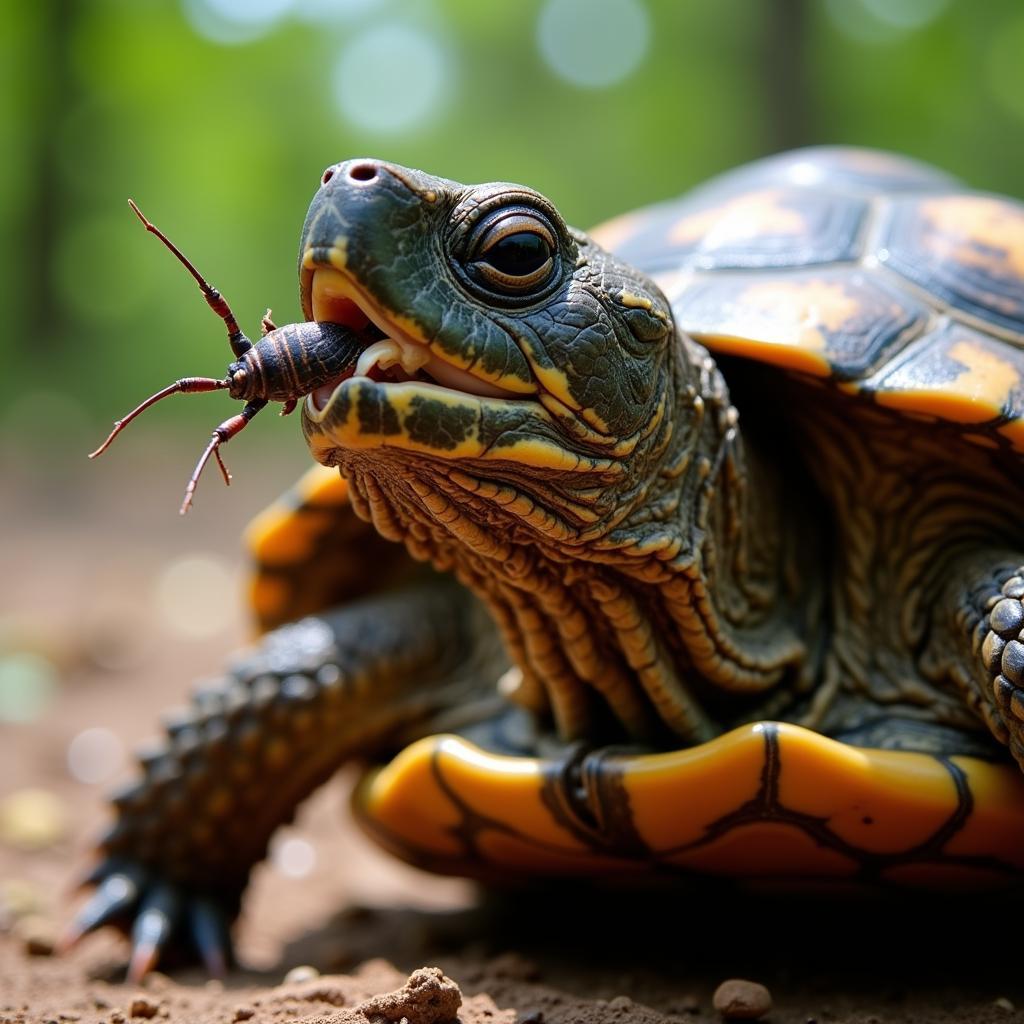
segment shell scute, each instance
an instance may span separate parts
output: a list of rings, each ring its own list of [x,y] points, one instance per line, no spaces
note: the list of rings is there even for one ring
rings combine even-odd
[[[1024,348],[1024,203],[986,194],[965,192],[899,199],[893,202],[879,236],[877,257],[879,262],[936,297],[939,301],[977,319],[1013,333]]]
[[[691,198],[659,207],[656,216],[638,219],[628,234],[620,227],[614,250],[627,261],[650,272],[666,268],[725,269],[750,269],[776,267],[799,267],[854,259],[859,251],[861,228],[869,205],[861,198],[785,186],[771,186],[721,197]],[[614,223],[594,235],[603,245],[612,237]]]
[[[770,157],[721,176],[683,198],[633,213],[617,222],[615,251],[654,277],[671,302],[677,324],[713,351],[795,371],[851,397],[871,398],[912,420],[953,424],[967,442],[1024,455],[1024,365],[1024,202],[963,188],[954,178],[916,161],[886,153],[843,147],[819,147]]]
[[[858,268],[824,268],[796,273],[765,272],[754,275],[710,275],[690,278],[676,286],[666,282],[680,328],[715,351],[740,355],[818,376],[831,376],[841,381],[859,378],[927,328],[932,313],[925,305]]]
[[[1013,430],[1019,430],[1024,416],[1024,349],[1018,349],[956,322],[951,322],[911,344],[898,360],[861,385],[861,391],[871,394],[879,404],[960,424],[989,424],[997,434],[1001,432],[1013,443]]]

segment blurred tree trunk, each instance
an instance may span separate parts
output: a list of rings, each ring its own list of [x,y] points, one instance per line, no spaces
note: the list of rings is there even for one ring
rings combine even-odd
[[[67,321],[55,281],[57,275],[56,254],[61,234],[70,213],[65,200],[60,161],[60,138],[66,107],[74,93],[70,63],[72,45],[80,14],[80,0],[36,0],[35,58],[32,63],[36,70],[34,81],[24,83],[24,96],[34,102],[34,115],[23,143],[26,150],[24,158],[34,171],[28,183],[29,194],[23,197],[24,227],[21,237],[25,240],[22,293],[31,344],[43,350],[54,351],[65,341]]]
[[[765,112],[765,151],[772,152],[817,142],[814,123],[813,84],[809,79],[807,47],[809,33],[807,0],[767,0],[762,4],[763,26],[758,64],[760,83],[763,89]]]

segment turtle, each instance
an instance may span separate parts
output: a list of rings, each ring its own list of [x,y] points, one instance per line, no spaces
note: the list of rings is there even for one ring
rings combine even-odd
[[[706,877],[938,889],[1018,886],[1024,873],[1024,255],[1024,203],[968,188],[952,176],[907,157],[852,147],[814,147],[764,158],[672,199],[579,232],[535,189],[503,182],[469,186],[374,158],[347,159],[324,171],[301,232],[299,272],[303,318],[363,332],[358,362],[304,396],[301,427],[317,466],[250,526],[251,604],[262,638],[165,720],[163,738],[140,753],[141,776],[112,796],[113,824],[99,842],[93,892],[66,939],[119,920],[132,932],[131,976],[146,974],[166,947],[179,943],[222,972],[248,873],[301,800],[347,761],[364,766],[351,800],[356,820],[390,852],[427,869],[487,879],[567,877],[681,879]]]

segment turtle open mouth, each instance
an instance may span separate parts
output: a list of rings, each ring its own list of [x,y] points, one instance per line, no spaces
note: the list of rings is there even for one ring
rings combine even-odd
[[[440,357],[431,347],[429,341],[421,336],[412,322],[383,310],[350,276],[330,267],[319,267],[314,270],[310,287],[313,318],[319,322],[332,322],[366,332],[373,339],[352,366],[336,378],[311,392],[307,405],[308,412],[316,421],[325,412],[340,387],[348,380],[360,377],[387,384],[415,382],[428,389],[440,389],[488,399],[522,400],[526,394],[503,387]]]

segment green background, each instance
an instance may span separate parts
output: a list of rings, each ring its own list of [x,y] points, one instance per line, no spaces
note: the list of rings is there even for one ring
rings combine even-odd
[[[574,85],[545,62],[537,36],[545,5],[537,0],[326,0],[286,3],[262,26],[221,20],[203,28],[225,0],[38,0],[0,4],[0,115],[4,144],[0,189],[5,325],[0,341],[5,388],[0,431],[6,450],[80,456],[138,399],[181,375],[220,375],[229,357],[223,333],[186,275],[132,217],[125,202],[131,195],[225,293],[250,334],[268,304],[280,324],[298,318],[294,253],[304,212],[324,166],[349,156],[376,155],[461,180],[519,179],[543,190],[580,227],[681,190],[720,170],[791,145],[841,141],[895,149],[946,167],[976,187],[1024,195],[1024,4],[1008,0],[634,0],[649,28],[644,56],[624,78],[598,88]],[[334,70],[348,48],[370,32],[397,27],[429,41],[443,62],[444,87],[426,115],[397,131],[348,116],[337,100]],[[176,398],[149,414],[144,430],[201,441],[208,429],[235,409],[225,396]],[[404,71],[382,62],[347,89],[349,102],[371,110],[374,90],[395,86]],[[608,46],[607,0],[595,0],[573,32],[573,47]],[[265,415],[241,443],[297,447],[297,424]]]

